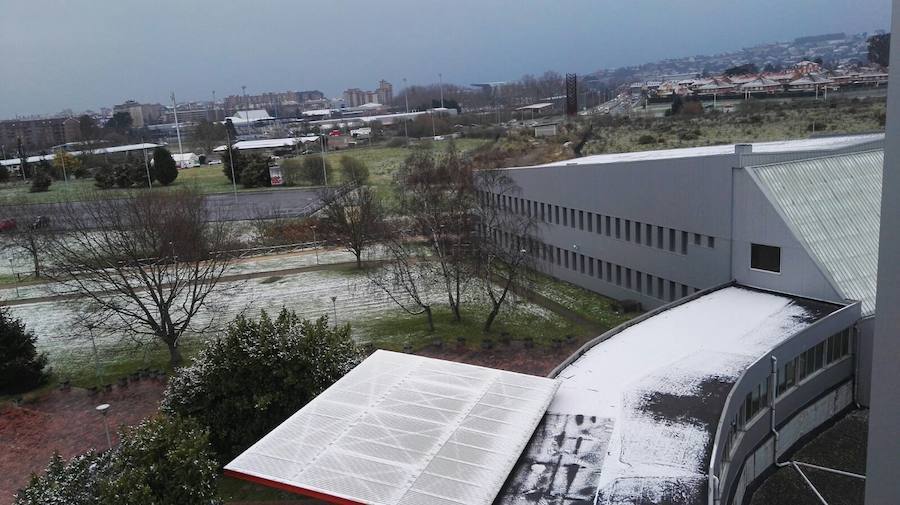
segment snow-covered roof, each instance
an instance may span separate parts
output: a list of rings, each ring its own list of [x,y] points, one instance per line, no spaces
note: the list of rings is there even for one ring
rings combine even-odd
[[[148,149],[147,150],[153,149],[157,147],[161,147],[161,144],[147,143],[141,143],[139,144],[133,144],[92,149],[92,150],[69,151],[69,154],[76,156],[83,154],[87,152],[94,154],[110,154]],[[55,158],[55,154],[51,153],[46,155],[30,156],[26,158],[29,163],[34,163],[42,161],[51,161]],[[20,164],[20,158],[12,158],[10,159],[0,160],[0,165],[5,166],[14,166]]]
[[[543,102],[541,103],[537,103],[520,107],[515,110],[538,110],[553,106],[552,103]]]
[[[335,109],[316,109],[312,110],[303,111],[302,114],[304,116],[326,116],[338,111]]]
[[[301,143],[315,142],[319,137],[313,134],[312,136],[280,138],[272,139],[252,140],[240,141],[233,144],[233,148],[238,150],[261,149],[272,149],[284,147],[291,147]],[[213,152],[222,152],[227,149],[227,145],[222,145],[215,148]]]
[[[379,350],[226,466],[225,474],[340,503],[395,504],[491,505],[540,420],[558,385],[555,380],[459,363]]]
[[[736,151],[734,143],[720,145],[685,148],[594,155],[540,165],[538,167],[557,167],[573,165],[595,165],[613,163],[671,159],[732,154]],[[752,153],[777,153],[836,150],[877,141],[884,139],[884,133],[841,136],[752,143]],[[537,167],[519,167],[514,169],[537,168]]]
[[[249,110],[237,111],[234,115],[226,119],[230,119],[233,124],[239,124],[270,120],[275,119],[270,116],[266,110],[262,109],[256,109],[254,110]]]
[[[879,233],[884,155],[884,150],[875,150],[752,167],[748,167],[748,172],[773,204],[797,238],[815,260],[840,295],[847,299],[862,301],[863,316],[874,314],[877,283]]]
[[[834,305],[732,286],[704,295],[640,321],[592,347],[558,374],[561,385],[533,439],[497,503],[504,505],[532,505],[532,493],[539,487],[542,496],[554,496],[554,503],[662,503],[705,504],[709,461],[708,452],[730,389],[747,367],[791,336],[841,307]]]

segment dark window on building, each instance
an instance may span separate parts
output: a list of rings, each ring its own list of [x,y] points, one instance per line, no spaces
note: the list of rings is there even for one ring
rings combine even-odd
[[[646,245],[652,247],[653,245],[652,230],[652,226],[651,224],[647,224],[645,225],[646,237]]]
[[[673,281],[669,281],[669,300],[672,301],[676,299],[676,293],[675,284],[677,284]]]
[[[643,292],[643,273],[639,271],[635,271],[635,279],[636,283],[635,287],[635,291],[640,292],[638,293]]]
[[[712,236],[708,236],[707,239],[707,247],[712,248],[716,247],[715,246],[715,238]]]
[[[563,207],[562,209],[563,219],[563,226],[568,226],[568,212],[567,208]]]
[[[589,212],[587,214],[587,228],[588,232],[592,232],[593,230],[593,224],[594,220],[593,213]]]
[[[561,265],[561,257],[562,257],[560,248],[556,248],[556,261],[557,265]]]
[[[612,282],[612,266],[608,261],[606,264],[606,281],[608,282]]]
[[[632,272],[630,268],[626,268],[625,271],[625,285],[627,289],[631,289],[632,285],[632,283],[631,276]]]
[[[582,254],[579,255],[580,261],[580,273],[584,274],[585,272],[585,256]]]
[[[642,243],[642,224],[639,222],[635,222],[635,241],[638,245]]]
[[[610,236],[611,232],[611,217],[609,216],[605,216],[605,232],[606,236]]]
[[[665,296],[664,289],[664,279],[657,277],[657,298],[662,300]]]
[[[619,239],[620,237],[621,239],[621,219],[619,218],[615,218],[615,238]]]
[[[604,279],[603,268],[603,264],[602,260],[597,260],[597,276],[600,280]]]
[[[631,241],[631,221],[626,219],[624,224],[625,228],[625,240],[627,241]]]
[[[663,227],[657,227],[657,240],[656,247],[662,249],[664,246],[663,242],[664,238],[664,231]]]
[[[588,275],[592,277],[594,276],[594,258],[590,257],[588,259],[588,267],[589,267],[588,271]]]
[[[686,231],[682,231],[681,234],[681,254],[686,255],[687,253],[688,238],[688,234]]]
[[[781,261],[781,249],[778,247],[759,244],[751,244],[751,258],[750,267],[757,270],[761,270],[779,273]]]
[[[584,211],[578,211],[578,225],[580,230],[584,230]]]
[[[565,268],[569,268],[569,252],[566,250],[564,250],[564,266]]]
[[[683,284],[681,286],[681,297],[685,297],[688,296],[688,286]]]
[[[653,280],[654,278],[652,274],[647,274],[647,279],[646,294],[650,296],[653,296]]]
[[[694,239],[694,243],[696,246],[700,246],[701,244],[701,235],[697,233],[694,233],[693,235]]]
[[[669,251],[674,252],[676,248],[676,230],[672,229],[669,229],[669,243],[668,245]]]
[[[619,286],[623,285],[622,284],[622,267],[617,265],[616,268],[616,284]]]
[[[554,205],[555,217],[555,224],[559,224],[560,220],[560,210],[558,205]]]
[[[601,228],[602,220],[602,216],[598,214],[596,216],[596,227],[595,229],[597,234],[601,234],[602,232]]]
[[[570,219],[571,227],[574,228],[575,228],[576,224],[575,223],[575,209],[570,209]]]

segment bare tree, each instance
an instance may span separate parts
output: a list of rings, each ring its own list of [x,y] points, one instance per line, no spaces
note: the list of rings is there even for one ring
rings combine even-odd
[[[517,284],[521,285],[532,271],[533,259],[539,252],[540,244],[533,238],[538,222],[536,210],[529,208],[510,208],[498,202],[509,202],[519,191],[518,186],[503,171],[493,170],[476,171],[477,186],[484,196],[479,199],[475,207],[476,221],[475,257],[480,287],[491,302],[491,309],[484,322],[483,331],[489,332],[509,293]]]
[[[367,275],[370,281],[378,290],[382,291],[403,310],[411,315],[425,314],[429,331],[434,331],[434,327],[432,309],[425,289],[422,284],[428,282],[427,275],[423,275],[423,264],[416,253],[416,243],[409,234],[397,231],[385,239],[383,245],[387,258],[381,267],[367,270]]]
[[[429,259],[435,274],[443,285],[455,320],[460,321],[462,300],[473,277],[471,254],[472,211],[475,201],[475,196],[471,164],[462,158],[452,141],[444,154],[436,156],[430,151],[420,150],[412,153],[398,172],[397,196],[402,214],[411,220],[416,231],[426,238],[430,249]]]
[[[23,251],[28,254],[33,266],[33,275],[40,278],[43,274],[44,250],[47,242],[53,234],[52,221],[52,216],[48,214],[48,207],[22,204],[20,205],[12,205],[5,207],[3,213],[6,223],[4,247]]]
[[[65,204],[58,223],[65,233],[53,235],[47,243],[47,253],[54,265],[52,279],[92,302],[94,320],[101,321],[104,327],[127,332],[125,336],[140,340],[153,339],[163,342],[168,348],[172,366],[182,362],[179,344],[182,336],[191,326],[192,321],[217,289],[228,262],[228,256],[216,254],[228,241],[227,227],[212,220],[204,198],[194,190],[184,189],[169,192],[154,191],[137,193],[126,199],[96,200],[78,204]]]
[[[349,191],[344,191],[340,189],[328,188],[322,191],[321,196],[323,204],[322,212],[323,216],[322,221],[326,233],[339,240],[349,252],[353,253],[356,259],[357,268],[361,268],[363,251],[374,244],[382,235],[384,224],[384,215],[383,208],[377,196],[371,188],[365,186],[361,186]]]

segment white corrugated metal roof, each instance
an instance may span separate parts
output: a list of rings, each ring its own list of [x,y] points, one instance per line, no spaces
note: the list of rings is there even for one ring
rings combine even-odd
[[[86,151],[68,151],[72,156],[78,156],[86,152],[97,155],[102,154],[109,154],[147,149],[148,150],[163,146],[161,144],[147,143],[131,144],[127,145],[98,148]],[[36,156],[30,156],[26,158],[29,163],[34,163],[42,161],[51,161],[55,158],[55,154],[51,154]],[[12,158],[10,159],[0,160],[0,165],[7,166],[20,165],[20,158]]]
[[[793,232],[818,263],[841,296],[862,302],[862,315],[872,315],[875,310],[880,215],[884,150],[869,151],[788,162],[747,168],[750,174],[782,215]]]
[[[493,501],[543,415],[559,384],[555,380],[399,353],[378,351],[225,467],[228,475],[259,481],[303,494],[333,497],[354,503],[389,504],[488,505]]]
[[[594,155],[540,165],[544,167],[575,165],[582,165],[683,158],[702,156],[734,154],[734,144],[719,145],[660,150],[618,153]],[[840,149],[884,139],[884,134],[874,134],[854,135],[778,141],[753,143],[752,153],[756,154],[761,153],[781,153]]]
[[[315,142],[319,137],[313,134],[312,136],[280,138],[274,139],[251,140],[235,142],[233,148],[238,150],[259,149],[272,149],[282,147],[290,147],[300,143]],[[213,152],[222,152],[226,150],[228,146],[222,145],[215,148]]]

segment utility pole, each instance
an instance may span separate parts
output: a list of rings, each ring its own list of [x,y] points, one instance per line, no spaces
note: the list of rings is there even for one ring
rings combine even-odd
[[[322,154],[321,152],[322,162],[323,178],[324,186],[327,187],[327,182],[326,159],[326,150],[327,150],[325,138],[325,134],[321,134],[322,148]]]
[[[143,156],[144,160],[147,177],[148,183],[148,188],[152,191],[152,180],[151,175],[149,169],[149,165],[147,156],[145,143],[143,138],[141,138]]]
[[[407,80],[404,76],[403,80],[404,86],[404,95],[406,111],[406,115],[404,118],[404,124],[405,136],[408,140],[409,137],[408,132],[408,121],[409,117],[408,116],[409,113],[408,94]]]
[[[231,122],[230,119],[226,121],[225,127],[226,135],[226,144],[229,154],[229,160],[231,173],[232,177],[231,176],[233,187],[233,192],[235,200],[237,200],[237,193],[235,173],[233,161],[233,154],[232,145],[230,139],[230,126]]]
[[[438,73],[439,77],[440,97],[441,108],[443,109],[444,107],[443,86],[442,79],[442,74]]]
[[[171,96],[173,104],[174,116],[177,136],[179,148],[179,153],[180,157],[179,162],[179,168],[182,168],[181,165],[183,162],[183,153],[182,142],[180,132],[180,127],[178,122],[177,109],[177,104],[174,91],[172,91]]]

